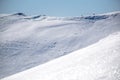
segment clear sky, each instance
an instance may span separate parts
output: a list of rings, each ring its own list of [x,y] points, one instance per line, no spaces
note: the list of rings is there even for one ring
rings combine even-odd
[[[74,16],[87,15],[91,15],[92,13],[96,13],[96,14],[109,12],[116,11],[120,11],[120,0],[0,0],[0,13],[11,13],[22,12],[28,15],[33,15],[44,14],[50,16]]]

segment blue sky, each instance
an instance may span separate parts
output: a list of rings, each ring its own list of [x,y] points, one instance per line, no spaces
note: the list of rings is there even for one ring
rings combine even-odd
[[[0,0],[0,13],[11,13],[22,12],[28,15],[34,15],[43,14],[51,16],[74,16],[87,15],[91,15],[92,13],[96,13],[96,14],[109,12],[116,11],[120,11],[120,5],[119,7],[120,1],[120,0]]]

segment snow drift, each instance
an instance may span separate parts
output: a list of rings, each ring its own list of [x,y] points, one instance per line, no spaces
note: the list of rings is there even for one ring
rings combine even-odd
[[[33,67],[39,65],[38,67],[22,72],[7,78],[4,79],[7,80],[24,80],[22,79],[29,80],[74,80],[97,80],[101,79],[110,80],[115,80],[119,79],[119,69],[120,65],[119,63],[120,53],[119,55],[120,41],[120,12],[114,12],[116,13],[111,13],[107,14],[97,15],[82,17],[63,18],[55,17],[50,17],[43,15],[31,17],[32,16],[27,16],[22,13],[20,13],[9,15],[0,16],[0,78],[2,78]],[[56,59],[55,58],[62,56],[64,56],[60,58]],[[72,52],[76,50],[79,50],[75,52]],[[51,61],[50,62],[46,63],[47,61]],[[52,61],[49,60],[55,59]]]
[[[36,67],[19,73],[9,77],[2,79],[3,80],[120,80],[120,52],[120,32],[116,32],[103,39],[96,43],[87,47],[74,52],[70,54],[59,58],[44,64]]]

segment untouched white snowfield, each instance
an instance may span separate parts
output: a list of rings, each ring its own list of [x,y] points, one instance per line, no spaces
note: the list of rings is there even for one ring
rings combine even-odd
[[[33,16],[27,16],[23,13],[9,14],[0,15],[0,79],[7,77],[14,74],[18,73],[18,74],[6,79],[14,80],[19,80],[18,77],[22,80],[21,77],[24,74],[26,74],[24,80],[42,80],[40,79],[47,80],[57,80],[62,79],[62,80],[66,79],[71,80],[81,80],[83,77],[83,80],[87,79],[88,80],[92,79],[93,80],[97,80],[101,79],[106,80],[117,80],[120,74],[119,75],[119,70],[120,66],[118,61],[120,57],[119,50],[119,43],[120,39],[119,35],[120,29],[120,11],[116,12],[108,13],[105,14],[97,15],[82,17],[71,17],[67,18],[61,17],[51,17],[43,15]],[[33,67],[38,66],[39,64],[39,67],[34,69],[34,68],[19,74],[18,72],[20,72]],[[112,75],[112,71],[115,71],[115,77],[113,72],[113,74]],[[57,58],[61,56],[63,56],[62,58],[56,59]],[[47,62],[51,60],[54,60],[50,62]],[[29,79],[28,78],[28,77],[33,77]],[[30,74],[33,72],[35,74]],[[35,70],[38,69],[37,71]],[[88,69],[88,74],[87,72]]]
[[[120,32],[116,32],[114,33],[103,39],[102,39],[98,42],[85,48],[79,50],[72,53],[49,62],[31,69],[24,71],[9,77],[2,79],[3,80],[120,80]]]

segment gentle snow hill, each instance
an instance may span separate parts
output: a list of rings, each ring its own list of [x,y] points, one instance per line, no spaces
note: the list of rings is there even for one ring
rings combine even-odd
[[[79,50],[65,56],[61,57],[57,59],[55,59],[49,62],[31,69],[21,72],[6,78],[2,79],[3,80],[120,80],[120,32],[115,32],[105,38],[102,39],[98,42],[85,48]]]
[[[71,52],[85,48],[95,44],[100,40],[105,38],[114,33],[119,32],[120,32],[120,13],[119,11],[117,12],[104,14],[100,15],[96,15],[83,17],[73,17],[69,18],[61,17],[51,17],[43,15],[33,16],[26,16],[25,14],[21,13],[12,14],[6,15],[0,15],[0,78],[3,78],[11,75],[39,65],[64,55],[71,53]],[[74,53],[75,56],[78,53]],[[90,53],[85,53],[86,55]],[[80,57],[78,58],[82,58],[82,56]],[[114,50],[114,49],[115,48],[111,49]],[[97,51],[96,54],[97,56]]]

